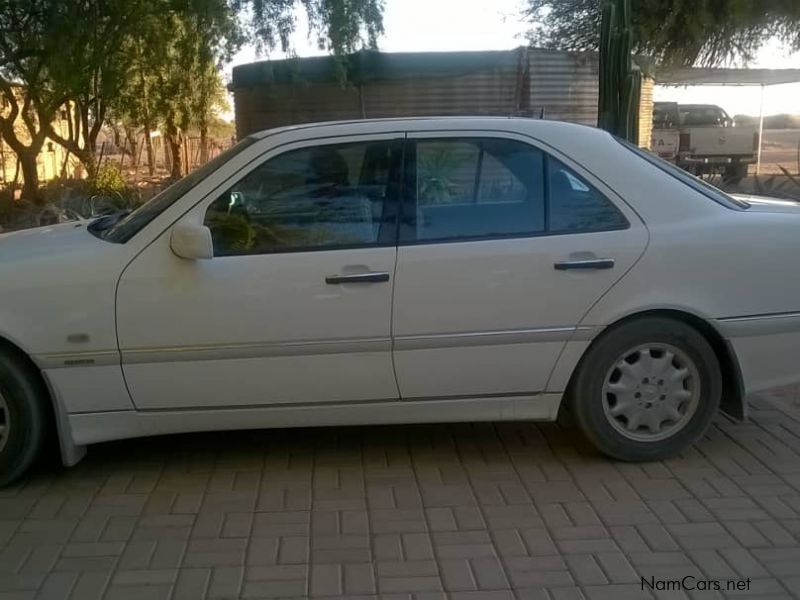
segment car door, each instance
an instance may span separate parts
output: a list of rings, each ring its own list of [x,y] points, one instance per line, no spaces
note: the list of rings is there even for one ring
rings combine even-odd
[[[409,133],[394,299],[393,326],[395,368],[402,399],[478,396],[528,395],[543,392],[556,361],[567,340],[586,334],[577,327],[589,307],[633,265],[647,245],[647,231],[633,211],[604,185],[564,157],[546,153],[525,137],[481,132]]]
[[[183,216],[179,222],[205,223],[211,231],[215,255],[209,260],[185,260],[169,251],[170,228],[133,261],[123,274],[118,287],[118,334],[125,379],[137,409],[250,407],[398,399],[398,392],[391,361],[390,320],[396,249],[397,193],[402,142],[382,135],[297,143],[269,151],[264,159],[229,180]]]

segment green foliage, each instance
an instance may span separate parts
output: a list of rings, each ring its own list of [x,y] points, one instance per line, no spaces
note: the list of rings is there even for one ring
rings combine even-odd
[[[419,158],[419,180],[420,184],[419,196],[428,205],[450,204],[458,193],[459,186],[453,181],[453,177],[461,168],[467,157],[457,155],[445,148],[432,148]]]
[[[362,47],[377,47],[377,37],[383,32],[382,14],[384,7],[384,0],[299,0],[307,15],[310,29],[309,34],[315,36],[318,47],[338,55],[354,51]],[[256,44],[259,50],[268,50],[278,47],[285,51],[291,50],[289,37],[296,27],[294,11],[298,3],[293,0],[231,0],[231,6],[237,14],[241,15],[245,35]]]
[[[90,180],[91,191],[97,194],[124,194],[128,188],[127,182],[119,166],[115,163],[107,162],[100,167],[95,177]]]
[[[96,140],[103,124],[110,118],[127,131],[162,128],[174,150],[180,149],[180,138],[191,127],[204,138],[226,104],[226,91],[219,70],[247,40],[262,49],[289,48],[289,35],[295,28],[295,8],[302,7],[308,15],[310,36],[314,36],[319,46],[339,55],[365,45],[374,46],[382,27],[383,0],[1,0],[0,5],[0,93],[11,110],[0,110],[0,134],[18,155],[25,153],[32,159],[22,163],[27,191],[36,190],[37,171],[34,158],[47,136],[55,140],[83,162],[89,172],[94,171]],[[69,131],[61,132],[51,126],[55,115],[65,107]],[[21,134],[13,127],[19,115],[28,130]]]
[[[725,64],[733,60],[750,61],[766,40],[776,37],[792,49],[800,49],[800,2],[794,0],[647,0],[635,0],[632,4],[632,23],[635,52],[652,56],[662,63],[713,66]],[[533,44],[570,50],[595,50],[599,48],[602,5],[601,0],[527,0],[526,16],[534,25],[528,36]]]

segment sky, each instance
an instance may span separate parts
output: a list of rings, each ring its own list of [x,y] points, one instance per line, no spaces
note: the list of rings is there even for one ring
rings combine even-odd
[[[521,19],[522,10],[526,3],[519,0],[493,0],[489,2],[473,0],[385,0],[384,23],[385,34],[378,40],[379,50],[388,52],[483,50],[503,50],[515,48],[525,43],[525,33],[530,26]],[[760,87],[722,87],[718,86],[664,87],[658,86],[655,91],[655,100],[666,100],[687,103],[708,103],[720,105],[730,114],[759,114]],[[764,115],[785,113],[800,114],[800,83],[766,87],[764,97]],[[791,55],[777,43],[770,43],[764,47],[751,67],[768,68],[800,68],[800,52]],[[307,24],[300,11],[292,42],[296,55],[303,57],[323,54],[307,36]],[[253,48],[247,47],[238,53],[226,70],[229,74],[231,66],[269,58],[277,59],[286,57],[282,52],[274,52],[267,56],[257,56]]]

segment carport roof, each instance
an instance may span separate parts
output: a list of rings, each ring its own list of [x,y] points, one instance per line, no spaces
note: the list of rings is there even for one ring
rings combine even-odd
[[[655,73],[655,83],[661,85],[712,85],[735,86],[773,85],[800,82],[800,69],[754,69],[732,68],[672,68],[658,67]]]

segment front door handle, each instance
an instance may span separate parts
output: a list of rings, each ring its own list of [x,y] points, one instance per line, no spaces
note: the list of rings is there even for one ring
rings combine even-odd
[[[390,278],[389,272],[363,272],[365,273],[344,274],[327,276],[325,280],[327,284],[362,283],[370,283],[387,282]]]
[[[612,269],[615,265],[614,259],[606,258],[602,258],[598,259],[593,259],[573,260],[554,263],[554,269],[562,271],[576,269]]]

